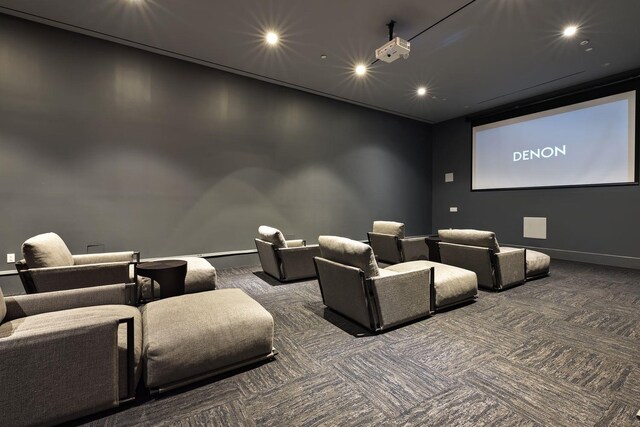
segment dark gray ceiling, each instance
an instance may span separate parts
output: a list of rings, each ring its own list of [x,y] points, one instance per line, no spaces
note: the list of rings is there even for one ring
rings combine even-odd
[[[0,11],[55,26],[315,93],[429,122],[436,122],[482,110],[640,67],[640,0],[355,0],[235,0],[231,1],[107,0],[0,0]],[[372,65],[366,78],[355,78],[352,69],[357,61],[372,63],[375,49],[387,41],[386,23],[391,19],[397,21],[395,31],[398,36],[411,40],[411,57],[389,64],[378,62]],[[271,28],[281,33],[282,43],[274,50],[263,43],[264,31]],[[580,30],[574,38],[568,39],[560,35],[567,24],[577,24]],[[415,94],[416,86],[425,84],[433,97],[418,98]],[[579,41],[588,39],[593,50],[587,53]]]

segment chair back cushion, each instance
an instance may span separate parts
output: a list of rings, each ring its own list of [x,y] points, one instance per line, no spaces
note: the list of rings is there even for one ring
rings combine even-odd
[[[335,236],[319,236],[319,244],[322,257],[329,260],[361,269],[364,273],[366,278],[375,277],[379,275],[379,270],[372,248],[368,245],[351,239]]]
[[[394,235],[401,239],[405,237],[405,227],[404,223],[397,222],[391,221],[374,221],[373,226],[373,231],[374,233]]]
[[[71,253],[62,239],[56,233],[50,232],[32,237],[23,243],[22,248],[22,252],[28,268],[58,267],[74,265],[74,261]]]
[[[287,244],[281,231],[275,228],[265,225],[261,225],[258,230],[258,235],[260,239],[270,243],[279,248],[286,248]]]
[[[446,243],[450,243],[482,247],[492,249],[496,253],[500,253],[500,248],[494,232],[469,229],[446,229],[437,231],[441,240]]]
[[[2,291],[1,287],[0,290],[0,322],[1,324],[3,320],[6,315],[7,310],[6,305]]]

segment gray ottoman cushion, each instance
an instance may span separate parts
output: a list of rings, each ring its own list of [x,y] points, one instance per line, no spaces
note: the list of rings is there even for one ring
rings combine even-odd
[[[548,274],[550,266],[550,256],[543,253],[527,249],[526,252],[526,277],[532,277],[540,275]]]
[[[217,274],[215,269],[206,259],[197,257],[178,257],[177,259],[187,261],[187,272],[185,280],[185,293],[192,293],[212,290],[216,289]]]
[[[274,328],[273,317],[262,306],[239,289],[223,289],[196,294],[184,295],[152,302],[143,307],[143,352],[145,364],[145,384],[152,389],[167,389],[200,379],[204,377],[272,356],[272,348]]]
[[[206,259],[197,257],[172,257],[171,260],[182,260],[187,261],[187,273],[185,279],[185,293],[187,294],[212,290],[216,289],[217,274],[215,269]],[[151,298],[150,279],[142,276],[138,276],[138,284],[140,288],[141,295],[143,299],[147,300]],[[156,296],[160,295],[160,284],[154,283]]]
[[[441,308],[461,302],[472,299],[478,294],[477,278],[475,273],[471,271],[457,267],[430,261],[412,261],[394,265],[383,270],[397,272],[405,272],[434,267],[435,297],[435,304],[436,308]]]

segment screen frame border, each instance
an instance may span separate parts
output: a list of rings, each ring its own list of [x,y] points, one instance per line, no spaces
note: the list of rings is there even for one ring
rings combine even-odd
[[[505,112],[500,112],[479,118],[470,120],[470,169],[469,187],[471,192],[510,191],[530,190],[576,188],[603,187],[636,186],[640,185],[639,176],[639,163],[640,156],[638,151],[640,147],[640,82],[634,79],[633,81],[616,84],[579,93],[571,93],[547,100],[515,107]],[[521,187],[507,187],[484,189],[474,189],[473,184],[474,156],[473,158],[474,147],[473,128],[479,126],[515,118],[581,103],[631,91],[635,91],[635,119],[634,182],[620,182],[589,184],[561,185]]]

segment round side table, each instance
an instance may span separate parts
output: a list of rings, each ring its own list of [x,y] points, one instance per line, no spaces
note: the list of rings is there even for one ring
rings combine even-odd
[[[180,260],[161,260],[159,261],[145,262],[136,265],[136,274],[140,276],[146,277],[151,280],[151,299],[156,299],[154,282],[158,282],[160,289],[160,294],[159,298],[166,298],[185,294],[185,280],[187,269],[187,262]]]

